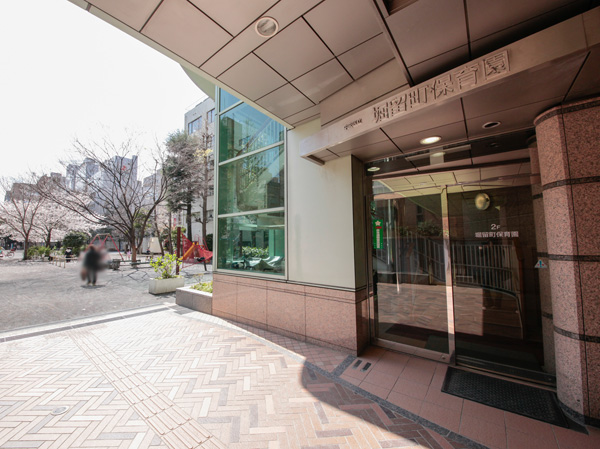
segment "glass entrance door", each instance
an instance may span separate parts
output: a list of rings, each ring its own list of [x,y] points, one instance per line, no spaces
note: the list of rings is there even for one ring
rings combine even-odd
[[[478,185],[462,191],[448,194],[448,202],[455,317],[456,355],[459,363],[485,367],[494,371],[503,371],[508,374],[516,370],[541,371],[544,364],[543,357],[540,304],[536,264],[537,258],[535,228],[530,185],[514,186],[511,180],[490,185]]]
[[[373,335],[377,344],[436,359],[449,361],[537,381],[551,383],[552,379],[542,373],[544,365],[537,260],[536,238],[531,189],[528,176],[518,164],[489,169],[485,175],[492,175],[485,181],[483,169],[471,169],[402,178],[379,179],[373,182],[373,196],[370,202],[373,240],[372,245],[373,297]]]
[[[448,335],[448,315],[446,289],[446,258],[443,238],[442,203],[441,194],[420,194],[406,197],[398,192],[387,195],[379,195],[371,204],[371,214],[373,230],[373,288],[375,295],[375,337],[382,345],[404,345],[403,351],[418,352],[427,357],[442,358],[449,352]]]

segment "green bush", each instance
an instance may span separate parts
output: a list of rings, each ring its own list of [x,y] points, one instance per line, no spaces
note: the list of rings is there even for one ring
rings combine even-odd
[[[35,246],[33,246],[28,248],[27,253],[28,258],[33,258],[39,256],[39,247]]]
[[[206,246],[209,251],[213,251],[213,234],[207,234],[206,237]]]
[[[172,254],[166,254],[150,261],[150,265],[153,267],[155,272],[159,274],[158,279],[168,279],[178,277],[175,273],[176,267],[181,264],[181,259],[178,259],[176,255]]]
[[[269,254],[268,252],[268,248],[246,247],[242,247],[242,253],[243,257],[248,258],[267,258]]]
[[[68,247],[72,248],[74,256],[78,256],[82,249],[85,249],[86,244],[89,238],[88,234],[82,232],[78,232],[72,231],[67,234],[63,239],[62,244],[63,242],[63,247],[67,248]]]
[[[200,282],[190,287],[199,291],[201,291],[211,293],[213,292],[213,284],[212,280],[207,282]]]

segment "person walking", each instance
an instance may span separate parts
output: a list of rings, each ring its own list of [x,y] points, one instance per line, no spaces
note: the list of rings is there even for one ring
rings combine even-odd
[[[97,273],[100,268],[102,256],[100,252],[96,248],[94,245],[90,244],[87,248],[86,252],[83,259],[83,267],[86,272],[87,281],[87,285],[96,285],[97,277]]]

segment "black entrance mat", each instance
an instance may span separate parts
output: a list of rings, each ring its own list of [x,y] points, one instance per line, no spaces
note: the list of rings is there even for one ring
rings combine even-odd
[[[442,388],[443,392],[484,404],[493,407],[539,420],[563,427],[569,427],[567,421],[559,407],[555,393],[529,386],[449,367]]]

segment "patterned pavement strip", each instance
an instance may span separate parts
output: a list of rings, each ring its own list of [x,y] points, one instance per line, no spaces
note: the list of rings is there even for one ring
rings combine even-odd
[[[406,447],[444,449],[481,446],[426,421],[354,386],[337,376],[355,360],[338,352],[199,313],[174,306],[169,310],[8,342],[0,344],[0,448],[173,448],[248,448],[285,449],[401,448]],[[70,410],[60,415],[50,414],[59,406],[68,406]]]

